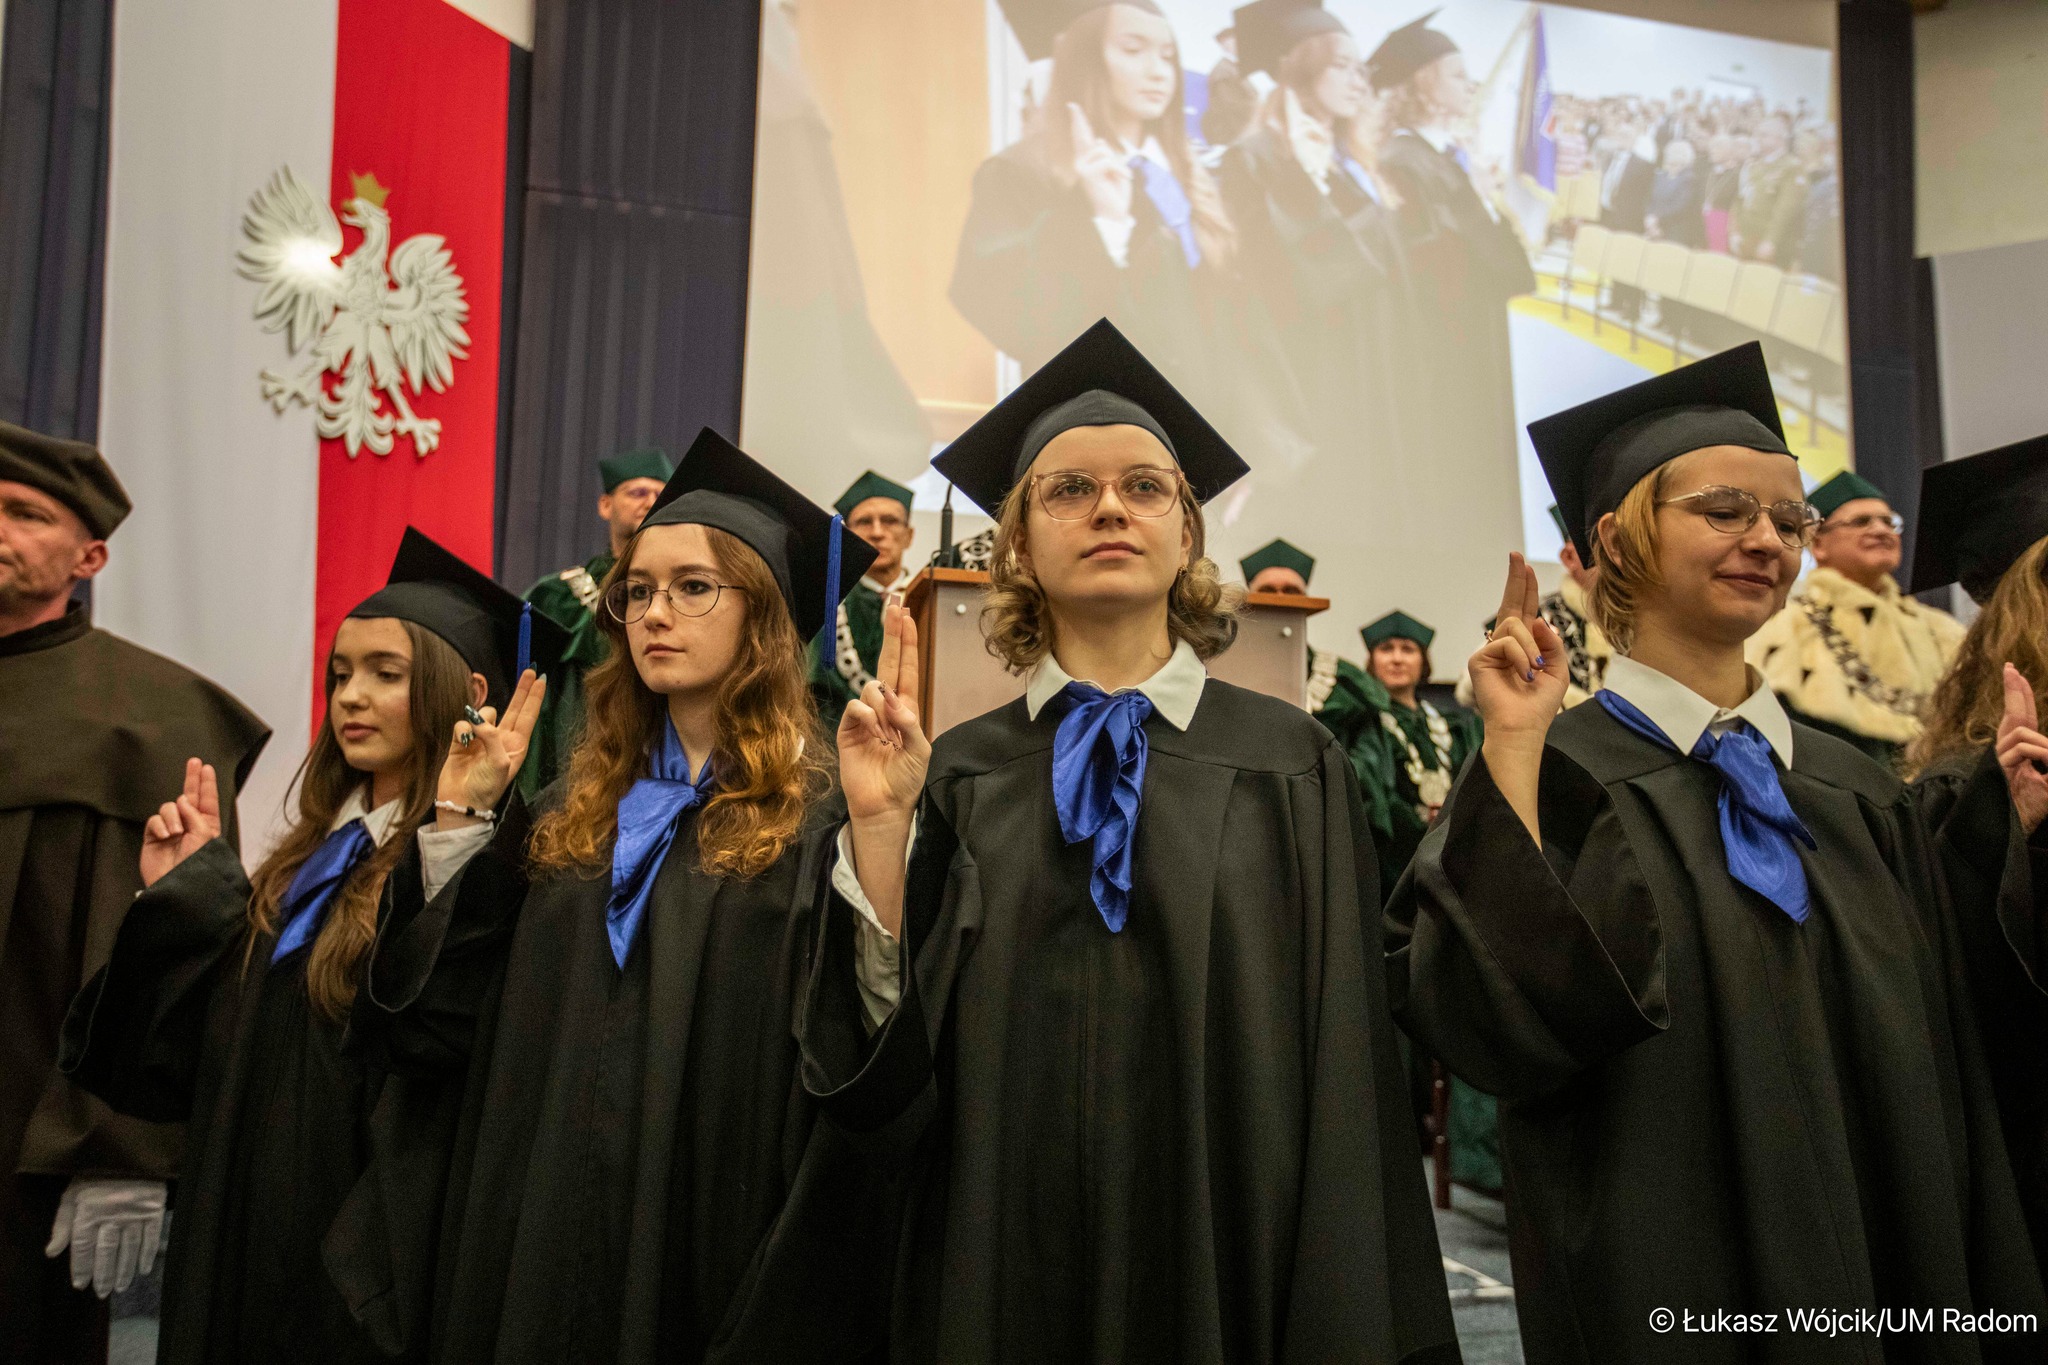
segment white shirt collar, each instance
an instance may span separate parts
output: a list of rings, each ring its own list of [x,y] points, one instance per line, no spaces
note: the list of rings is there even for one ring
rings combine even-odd
[[[1138,690],[1150,700],[1159,715],[1178,730],[1185,731],[1193,720],[1207,677],[1206,669],[1192,647],[1184,640],[1177,643],[1171,658],[1150,678],[1135,688],[1119,688],[1116,693]],[[1044,706],[1073,679],[1050,653],[1034,669],[1026,689],[1027,714],[1035,721]]]
[[[397,797],[372,810],[368,804],[369,785],[365,784],[350,794],[336,814],[330,825],[329,834],[337,831],[351,820],[361,818],[375,845],[382,846],[390,836],[401,811],[402,799]]]
[[[884,596],[888,593],[905,587],[915,575],[907,563],[899,565],[899,572],[894,581],[884,587],[877,587],[875,579],[865,576],[860,580],[860,586]]]
[[[1711,729],[1718,734],[1732,727],[1737,720],[1747,720],[1762,736],[1788,770],[1793,763],[1793,735],[1791,721],[1773,691],[1763,683],[1755,668],[1747,669],[1752,693],[1734,709],[1720,708],[1675,679],[1623,655],[1616,655],[1607,663],[1603,685],[1639,709],[1668,736],[1681,752],[1690,753],[1702,735]]]
[[[1422,138],[1438,153],[1447,153],[1453,148],[1454,140],[1450,133],[1440,128],[1417,128],[1407,130]]]
[[[1126,159],[1134,156],[1141,157],[1170,172],[1172,167],[1156,135],[1147,137],[1143,145],[1134,147],[1127,142],[1121,142],[1121,149]]]

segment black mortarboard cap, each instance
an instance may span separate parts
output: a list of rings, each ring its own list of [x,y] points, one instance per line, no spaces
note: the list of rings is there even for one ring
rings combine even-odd
[[[1986,602],[2004,574],[2027,549],[2048,534],[2048,436],[2040,436],[1923,470],[1911,587],[1915,594],[1958,581],[1979,604]]]
[[[1240,560],[1240,570],[1247,585],[1266,568],[1278,566],[1291,569],[1300,575],[1305,585],[1310,581],[1316,560],[1284,539],[1277,538]]]
[[[0,422],[0,478],[34,487],[67,506],[80,517],[94,539],[106,539],[129,513],[132,505],[117,477],[96,448],[85,443],[39,433],[10,423]]]
[[[544,672],[558,659],[568,640],[567,633],[543,613],[533,612],[520,598],[417,529],[409,526],[405,531],[384,588],[369,596],[348,614],[356,618],[394,618],[415,623],[448,643],[472,670],[486,678],[489,704],[503,710],[518,679],[522,630],[528,634],[526,654],[534,669]]]
[[[764,561],[777,584],[801,638],[810,640],[876,559],[876,550],[848,529],[838,517],[815,503],[707,426],[699,433],[641,527],[701,524],[728,532],[753,549]],[[835,538],[838,548],[838,581],[827,586],[828,567]]]
[[[1349,31],[1339,18],[1324,9],[1320,0],[1257,0],[1234,11],[1240,74],[1247,75],[1260,70],[1275,75],[1282,60],[1298,43],[1322,34]]]
[[[1433,9],[1417,19],[1390,32],[1366,61],[1367,74],[1376,90],[1386,90],[1406,81],[1424,67],[1446,55],[1460,50],[1450,38],[1428,26],[1441,9]]]
[[[634,478],[652,478],[665,483],[674,474],[674,467],[664,450],[653,446],[626,451],[598,462],[603,492],[609,494],[622,483]]]
[[[1052,57],[1056,37],[1084,13],[1119,3],[1157,14],[1163,14],[1154,0],[1002,0],[1001,7],[1027,58],[1034,61]]]
[[[1886,494],[1874,484],[1851,471],[1844,470],[1815,488],[1807,500],[1819,511],[1823,518],[1831,516],[1845,504],[1853,500],[1873,498],[1888,501]]]
[[[1368,648],[1373,648],[1389,639],[1400,638],[1411,640],[1424,650],[1428,649],[1434,638],[1434,629],[1402,611],[1396,609],[1362,628],[1361,635]]]
[[[1531,423],[1527,429],[1582,562],[1592,564],[1590,529],[1602,515],[1615,510],[1632,486],[1664,463],[1697,449],[1729,444],[1790,456],[1760,343],[1750,342]]]
[[[1078,426],[1130,424],[1150,431],[1174,458],[1198,501],[1205,503],[1247,473],[1249,467],[1207,420],[1106,318],[1095,323],[981,417],[933,461],[935,467],[992,516],[1044,446],[1061,432]]]
[[[866,472],[845,491],[833,506],[841,516],[849,516],[860,503],[868,499],[878,497],[894,500],[904,507],[906,515],[912,507],[914,494],[911,488],[888,479],[871,470]]]

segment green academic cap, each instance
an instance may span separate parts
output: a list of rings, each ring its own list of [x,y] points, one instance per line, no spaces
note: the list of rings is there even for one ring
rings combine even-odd
[[[878,497],[890,499],[902,505],[907,515],[911,508],[914,494],[911,488],[888,479],[871,470],[866,472],[845,491],[833,506],[841,516],[850,516],[856,506],[867,499]]]
[[[1614,511],[1635,484],[1664,464],[1694,450],[1725,444],[1790,456],[1760,343],[1750,342],[1533,422],[1527,429],[1582,562],[1593,564],[1590,529],[1603,515]]]
[[[471,670],[485,678],[489,704],[502,710],[526,665],[543,673],[556,662],[568,641],[568,632],[461,558],[410,525],[404,532],[385,587],[365,599],[348,614],[354,618],[392,618],[411,622],[433,633],[454,649]]]
[[[1256,71],[1276,72],[1282,60],[1297,44],[1321,34],[1349,32],[1341,20],[1324,9],[1320,0],[1257,0],[1234,11],[1233,24],[1236,31],[1240,72],[1247,76]]]
[[[814,503],[708,426],[699,433],[641,527],[695,524],[725,530],[753,549],[769,567],[801,638],[810,640],[875,560],[877,551],[847,528],[839,518]],[[835,582],[826,582],[835,559],[838,571]]]
[[[65,505],[78,515],[94,539],[106,539],[129,513],[132,505],[117,477],[96,448],[86,443],[42,434],[10,423],[0,422],[0,478],[34,487]]]
[[[1316,560],[1284,539],[1277,538],[1240,560],[1240,567],[1244,580],[1248,584],[1264,569],[1277,566],[1291,569],[1298,573],[1306,586],[1312,576]]]
[[[1824,482],[1813,491],[1808,500],[1820,513],[1823,518],[1830,517],[1845,503],[1859,499],[1876,499],[1888,501],[1884,492],[1872,483],[1853,472],[1845,470]]]
[[[1044,446],[1064,431],[1080,426],[1133,425],[1150,432],[1176,462],[1198,501],[1205,503],[1249,472],[1246,463],[1204,417],[1106,318],[1091,326],[973,424],[932,462],[982,509],[993,516]]]
[[[1401,638],[1410,640],[1427,651],[1435,635],[1434,629],[1397,609],[1385,615],[1364,627],[1360,632],[1369,650],[1390,639]]]
[[[1414,21],[1392,30],[1366,61],[1367,76],[1376,90],[1384,91],[1407,81],[1424,67],[1446,55],[1460,50],[1450,38],[1427,25],[1440,13],[1440,9],[1433,9]]]
[[[598,462],[603,491],[608,494],[624,482],[636,478],[651,478],[665,483],[674,475],[674,466],[663,449],[652,447],[633,449]]]
[[[1911,590],[1918,593],[1958,581],[1979,604],[1987,602],[2004,574],[2035,542],[2048,535],[2048,436],[2041,436],[1923,470]]]

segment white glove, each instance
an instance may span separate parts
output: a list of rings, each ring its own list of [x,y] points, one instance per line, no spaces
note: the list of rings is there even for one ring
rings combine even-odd
[[[53,1258],[69,1247],[73,1288],[91,1287],[101,1299],[128,1288],[138,1274],[148,1275],[160,1248],[167,1195],[166,1184],[160,1181],[74,1177],[61,1197],[46,1255]]]

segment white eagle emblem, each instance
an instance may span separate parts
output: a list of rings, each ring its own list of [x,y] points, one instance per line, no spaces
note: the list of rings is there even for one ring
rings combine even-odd
[[[453,379],[453,360],[466,357],[468,303],[445,239],[436,233],[411,236],[392,250],[386,188],[373,175],[353,177],[353,192],[338,215],[286,166],[252,198],[241,225],[245,242],[238,253],[239,273],[263,286],[253,310],[267,331],[284,331],[291,355],[310,341],[310,363],[293,376],[262,371],[262,393],[280,413],[294,400],[315,408],[319,436],[341,439],[352,459],[366,446],[380,456],[393,450],[394,435],[410,437],[417,455],[425,457],[441,441],[441,421],[417,417],[407,400],[406,385],[419,395],[423,382],[442,393]],[[362,230],[362,243],[336,264],[342,249],[342,222]],[[341,378],[331,391],[322,378],[331,371]]]

